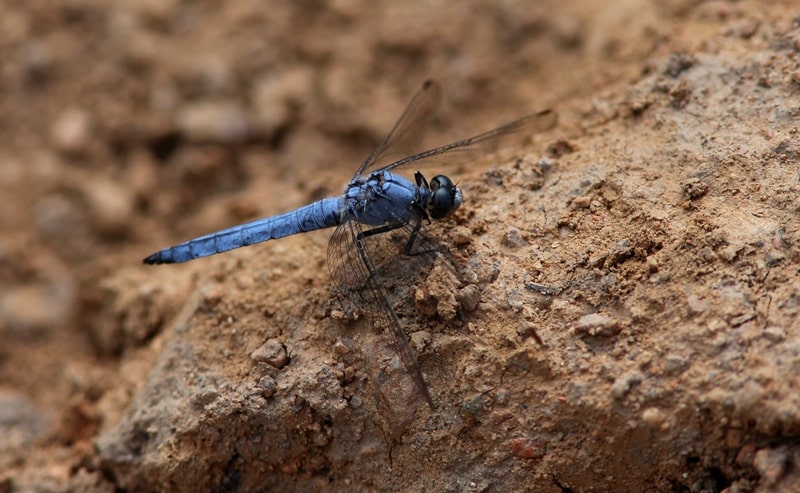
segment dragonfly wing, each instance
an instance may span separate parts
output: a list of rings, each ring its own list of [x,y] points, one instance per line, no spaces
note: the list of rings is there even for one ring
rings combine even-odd
[[[417,92],[393,128],[385,139],[370,155],[362,164],[355,175],[363,175],[387,165],[419,151],[419,145],[424,132],[427,128],[441,98],[441,86],[433,80],[427,80]]]
[[[433,149],[405,157],[384,167],[381,171],[389,171],[402,166],[413,165],[416,170],[433,165],[444,167],[459,164],[467,164],[473,161],[484,159],[489,155],[514,145],[521,145],[536,134],[551,129],[556,125],[558,119],[556,111],[551,110],[545,110],[527,116],[500,127],[481,134]]]
[[[377,238],[364,236],[360,223],[351,218],[342,222],[332,235],[328,248],[328,262],[332,280],[343,294],[356,305],[366,307],[370,325],[376,333],[386,338],[391,348],[400,358],[405,369],[409,374],[418,390],[430,407],[435,407],[413,350],[390,301],[387,291],[370,253],[370,246]]]

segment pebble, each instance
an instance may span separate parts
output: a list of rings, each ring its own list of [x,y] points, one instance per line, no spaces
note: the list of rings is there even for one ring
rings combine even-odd
[[[353,341],[349,339],[340,339],[335,342],[333,348],[334,353],[341,356],[348,354],[352,349],[353,345]]]
[[[460,290],[457,297],[458,301],[465,312],[471,312],[477,309],[481,299],[480,289],[474,284],[469,284]]]
[[[666,375],[677,376],[686,370],[690,365],[690,360],[680,355],[670,353],[665,356],[662,361],[662,370]]]
[[[758,30],[760,26],[760,21],[753,19],[745,19],[737,24],[730,28],[728,32],[743,39],[748,39],[752,37]]]
[[[504,235],[501,241],[502,245],[511,248],[521,248],[529,245],[529,243],[525,240],[517,229],[513,228],[507,231]]]
[[[33,207],[33,225],[39,233],[63,247],[74,240],[73,235],[85,230],[86,221],[85,211],[73,200],[62,194],[51,194],[41,198]]]
[[[775,485],[785,476],[788,456],[788,451],[785,445],[777,448],[771,449],[766,448],[756,451],[753,461],[753,465],[757,471],[766,486]]]
[[[108,235],[120,235],[129,227],[135,206],[135,198],[129,188],[111,180],[97,178],[85,187],[84,191],[91,206],[91,211],[95,220],[95,224],[100,231]]]
[[[478,483],[474,481],[470,481],[467,485],[466,491],[470,493],[481,493],[489,489],[492,484],[485,481]]]
[[[651,427],[657,427],[661,425],[665,420],[666,416],[663,411],[658,408],[654,407],[649,407],[642,412],[641,418],[644,423]]]
[[[776,267],[787,258],[783,253],[775,251],[767,252],[764,256],[764,260],[768,267]]]
[[[721,248],[719,252],[719,256],[723,259],[728,262],[733,262],[743,247],[739,245],[732,244],[725,247]]]
[[[545,449],[544,445],[529,437],[523,436],[522,437],[518,437],[512,440],[511,448],[514,455],[519,458],[531,460],[534,459],[541,459],[545,454]]]
[[[50,284],[36,284],[17,286],[5,290],[0,297],[0,325],[4,325],[20,331],[39,331],[52,330],[59,326],[68,315],[73,306],[75,294],[73,287],[69,282],[54,282]]]
[[[411,342],[414,347],[417,351],[420,351],[426,347],[431,342],[432,338],[431,334],[427,331],[422,330],[412,333],[410,336]]]
[[[457,226],[452,229],[451,234],[452,240],[455,245],[460,247],[468,245],[473,241],[473,235],[469,228],[462,226]]]
[[[785,335],[785,331],[781,328],[776,326],[769,326],[763,330],[763,336],[770,341],[775,342],[779,342],[784,339]]]
[[[792,73],[790,78],[793,83],[797,85],[800,85],[800,70],[797,70]],[[798,38],[795,42],[795,51],[800,52],[800,38]]]
[[[89,115],[85,111],[75,108],[70,108],[59,115],[55,120],[51,129],[51,134],[55,145],[59,150],[69,153],[81,153],[87,151],[91,138],[91,121]]]
[[[634,255],[634,243],[628,239],[624,239],[616,242],[612,245],[606,257],[606,266],[612,266],[623,262]]]
[[[755,444],[750,443],[742,446],[737,455],[735,460],[736,464],[742,467],[752,467],[756,451],[757,452]]]
[[[229,143],[243,141],[249,133],[250,127],[246,113],[239,104],[231,101],[202,101],[188,104],[178,112],[176,124],[178,128],[189,140],[204,142],[208,141]]]
[[[685,196],[690,200],[697,200],[701,198],[708,193],[710,186],[705,182],[699,179],[695,178],[685,182],[682,186],[682,190]]]
[[[266,398],[271,397],[275,393],[277,389],[277,385],[274,379],[267,375],[262,378],[260,382],[262,389],[262,395]]]
[[[683,72],[695,65],[696,61],[694,57],[683,53],[672,53],[669,57],[667,62],[663,70],[664,74],[670,77],[675,78]]]
[[[704,298],[697,295],[692,294],[687,297],[687,302],[688,308],[691,314],[698,315],[703,313],[707,311],[709,306],[708,301]]]
[[[312,90],[313,80],[313,74],[311,70],[305,69],[295,69],[271,73],[259,77],[254,83],[251,98],[257,119],[266,131],[272,131],[288,123],[291,116],[291,110],[292,106],[303,102]]]
[[[580,196],[573,198],[569,205],[571,209],[575,210],[576,209],[587,209],[591,206],[592,196]]]
[[[519,336],[525,338],[534,336],[538,336],[537,333],[537,326],[532,323],[528,321],[523,321],[517,326],[516,331]]]
[[[28,398],[21,393],[5,390],[0,390],[0,451],[14,450],[32,442],[47,431],[47,423],[45,418]]]
[[[510,392],[507,388],[501,387],[495,390],[494,401],[499,404],[504,404],[508,401]]]
[[[733,399],[733,403],[737,411],[745,413],[756,412],[763,404],[763,400],[767,390],[760,384],[753,380],[747,380],[738,390],[734,395]]]
[[[638,372],[633,372],[618,379],[612,384],[611,391],[612,397],[617,400],[624,398],[633,386],[640,383],[643,379],[643,376]]]
[[[593,313],[581,317],[574,326],[576,332],[594,336],[608,337],[616,335],[620,333],[622,329],[621,324],[615,319],[606,314],[600,313]]]
[[[47,42],[36,40],[31,40],[22,44],[19,50],[19,58],[24,68],[27,78],[32,81],[40,81],[47,78],[51,74],[54,64],[55,56],[51,47]]]
[[[509,292],[507,296],[507,302],[510,308],[517,311],[521,310],[524,306],[524,301],[519,290],[514,289]]]
[[[289,358],[285,348],[281,342],[277,339],[273,338],[268,340],[261,346],[252,352],[250,356],[252,360],[266,363],[278,369],[283,368],[289,362]]]

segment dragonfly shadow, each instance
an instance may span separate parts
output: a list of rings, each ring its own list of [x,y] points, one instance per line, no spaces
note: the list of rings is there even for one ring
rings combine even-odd
[[[377,337],[368,338],[364,345],[366,369],[373,384],[379,409],[388,416],[393,416],[398,405],[398,413],[420,394],[431,404],[414,349],[410,343],[409,332],[414,333],[428,325],[424,321],[437,312],[427,310],[429,276],[444,272],[453,274],[446,277],[458,284],[454,260],[445,244],[433,240],[422,225],[415,234],[415,225],[407,224],[384,233],[361,237],[359,246],[368,252],[373,274],[362,275],[357,272],[342,272],[343,265],[335,264],[333,273],[335,302],[349,320],[368,319]],[[386,327],[395,327],[403,333],[392,332]],[[395,318],[398,322],[389,324],[389,318]],[[375,310],[380,304],[385,304],[383,309]],[[403,420],[391,417],[390,422]],[[414,241],[408,245],[413,235]]]
[[[421,309],[415,301],[419,296],[414,294],[422,288],[431,272],[438,266],[447,271],[449,278],[456,279],[456,283],[460,284],[456,260],[451,254],[447,245],[433,239],[423,226],[416,236],[411,249],[411,255],[407,255],[406,250],[412,229],[409,225],[387,233],[368,237],[363,240],[373,263],[377,275],[393,309],[400,319],[412,321],[420,318],[420,311],[424,317],[434,315],[427,310]],[[339,282],[334,281],[331,291],[344,313],[351,315],[344,318],[355,320],[361,318],[361,311],[368,305],[364,302],[372,300],[372,276],[364,280],[353,279],[353,283],[347,284],[347,274],[341,274]]]

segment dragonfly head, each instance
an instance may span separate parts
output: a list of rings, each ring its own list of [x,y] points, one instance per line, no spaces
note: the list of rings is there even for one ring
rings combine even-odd
[[[462,199],[462,193],[459,187],[454,184],[451,179],[443,175],[438,175],[433,177],[430,183],[430,189],[431,195],[427,206],[430,217],[434,219],[441,219],[449,215],[457,209],[461,205]]]

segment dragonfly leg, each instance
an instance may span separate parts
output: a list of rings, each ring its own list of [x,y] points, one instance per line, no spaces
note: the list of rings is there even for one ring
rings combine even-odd
[[[418,221],[414,227],[404,248],[403,255],[410,256],[416,256],[430,254],[438,252],[435,248],[417,251],[412,251],[415,242],[422,225],[421,221]],[[400,223],[392,223],[361,232],[357,237],[357,240],[360,241],[364,238],[378,234],[382,234],[403,227],[404,225]]]
[[[437,253],[437,249],[433,248],[417,251],[416,252],[412,251],[414,243],[417,237],[421,227],[421,221],[418,221],[414,227],[409,237],[409,239],[404,249],[404,254],[407,256],[416,256]]]
[[[404,225],[401,223],[391,223],[368,230],[362,232],[357,235],[357,240],[360,241],[364,238],[371,236],[388,232],[401,228]]]
[[[389,232],[404,226],[402,223],[393,223],[373,228],[359,233],[356,238],[356,243],[363,258],[364,255],[362,241],[368,237]],[[416,256],[437,253],[437,250],[432,248],[415,252],[413,251],[413,246],[421,227],[421,222],[417,222],[410,235],[403,252],[407,256]],[[375,273],[372,269],[369,269],[369,276],[365,281],[360,291],[363,292],[363,289],[368,285]]]
[[[363,249],[362,241],[368,237],[389,232],[404,226],[400,223],[394,223],[392,224],[388,224],[360,232],[356,237],[356,243],[363,260],[366,254],[366,253]],[[363,295],[364,288],[366,288],[376,273],[375,273],[373,268],[368,267],[369,275],[360,289],[359,292]]]
[[[385,314],[384,321],[383,332],[394,336],[391,346],[400,358],[413,380],[417,388],[431,409],[435,408],[434,404],[427,386],[422,376],[421,370],[411,347],[407,336],[403,330],[391,304],[385,296],[385,290],[366,249],[363,240],[369,236],[384,233],[403,226],[403,224],[390,224],[359,233],[356,238],[355,245],[364,264],[369,272],[369,276],[364,285],[364,289],[372,281],[374,290],[372,294],[382,306],[377,308]],[[415,237],[420,224],[418,224],[413,235]]]

